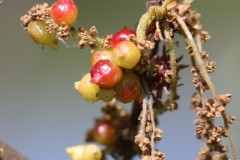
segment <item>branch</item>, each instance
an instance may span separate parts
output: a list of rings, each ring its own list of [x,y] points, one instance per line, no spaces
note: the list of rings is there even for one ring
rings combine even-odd
[[[213,84],[205,66],[205,64],[200,54],[197,46],[192,36],[192,35],[187,26],[180,16],[175,13],[170,13],[170,15],[174,17],[178,22],[182,28],[184,32],[185,33],[187,38],[188,38],[189,42],[193,49],[193,56],[196,61],[198,64],[201,72],[210,90],[214,97],[215,98],[220,102],[219,99],[217,92]],[[232,156],[233,156],[233,160],[236,160],[236,151],[235,149],[233,137],[231,133],[229,125],[227,121],[227,118],[226,111],[223,111],[222,115],[223,117],[224,125],[227,131],[228,131],[229,137],[228,135],[231,148]]]

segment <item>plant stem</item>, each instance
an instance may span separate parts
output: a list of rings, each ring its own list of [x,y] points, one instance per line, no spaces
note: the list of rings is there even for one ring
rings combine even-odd
[[[145,128],[146,124],[147,112],[148,99],[146,96],[143,100],[142,107],[142,111],[141,115],[142,113],[141,117],[142,115],[141,121],[140,134],[144,135],[145,137]]]
[[[197,46],[192,36],[192,35],[184,21],[182,20],[180,16],[179,16],[175,13],[171,13],[171,17],[172,15],[178,22],[182,28],[184,32],[185,33],[187,38],[188,38],[189,42],[193,49],[193,55],[200,68],[200,70],[205,80],[208,85],[208,86],[214,97],[215,98],[219,101],[218,95],[212,82],[210,77],[208,73],[204,62],[203,59],[202,59]],[[227,121],[227,116],[225,110],[222,114],[225,128],[227,131],[229,135],[229,140],[231,148],[232,156],[233,156],[233,160],[236,160],[236,154],[233,137],[231,133],[229,125]]]
[[[168,22],[165,22],[164,25],[165,31],[164,29],[165,41],[169,49],[170,60],[171,72],[171,95],[170,93],[169,98],[170,102],[175,100],[176,96],[177,83],[178,77],[177,72],[177,68],[176,57],[175,53],[174,46],[170,33],[169,26]]]
[[[150,119],[152,128],[151,141],[151,156],[153,160],[155,159],[154,152],[155,154],[155,140],[154,142],[155,136],[155,132],[156,126],[154,118],[154,113],[153,109],[152,100],[151,94],[149,90],[148,86],[144,78],[142,78],[143,89],[144,89],[145,94],[146,94],[144,99],[142,100],[145,100],[147,103],[147,108],[145,109],[148,109],[150,113]],[[146,113],[146,117],[148,115],[147,111]],[[146,121],[145,124],[143,125],[146,125]]]
[[[154,160],[155,147],[154,143],[155,135],[156,123],[155,125],[154,115],[152,103],[152,98],[150,97],[148,101],[148,106],[150,113],[152,126],[152,130],[151,141],[151,155]]]
[[[154,13],[152,12],[155,11],[151,8],[150,7],[149,11],[142,15],[142,17],[141,17],[138,25],[136,31],[137,38],[137,42],[139,43],[145,40],[145,35],[147,27],[150,23],[154,17]]]
[[[162,19],[163,15],[165,15],[167,11],[167,5],[173,1],[174,0],[165,0],[162,5],[163,6],[154,6],[149,8],[148,12],[147,12],[144,14],[142,16],[139,21],[139,23],[136,30],[137,37],[137,41],[138,43],[143,41],[144,39],[145,41],[145,35],[147,27],[152,21],[155,18]]]
[[[229,124],[228,123],[226,111],[223,111],[222,116],[223,116],[224,126],[227,131],[228,136],[230,143],[232,153],[233,157],[233,160],[237,160],[237,158],[235,157],[237,157],[235,148],[234,141],[230,128]]]
[[[230,130],[230,127],[227,120],[227,116],[226,111],[223,111],[222,115],[225,129],[227,130],[229,137],[230,144],[233,156],[233,160],[236,160],[236,153],[234,145],[234,142],[232,134]],[[202,50],[201,36],[200,32],[197,32],[196,37],[196,44],[199,52],[203,51]]]
[[[199,66],[201,72],[206,82],[214,97],[216,97],[218,100],[217,96],[218,97],[217,93],[213,84],[209,75],[205,66],[205,64],[199,52],[196,44],[192,36],[192,35],[187,26],[180,16],[179,16],[175,13],[171,13],[171,14],[175,19],[176,17],[176,19],[182,28],[184,32],[185,33],[187,38],[188,38],[189,42],[193,49],[193,55],[197,62]]]

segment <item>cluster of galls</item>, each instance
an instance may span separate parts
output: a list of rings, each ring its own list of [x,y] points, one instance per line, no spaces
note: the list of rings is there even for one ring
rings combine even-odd
[[[138,63],[141,57],[141,53],[139,49],[133,41],[129,40],[129,36],[133,35],[134,37],[137,33],[127,28],[125,28],[114,34],[110,40],[110,47],[106,48],[102,48],[93,52],[91,56],[91,64],[92,68],[90,72],[85,75],[80,81],[75,83],[75,87],[86,100],[90,102],[94,102],[100,100],[106,101],[106,102],[110,101],[114,98],[121,102],[126,103],[130,102],[134,100],[141,100],[141,90],[140,81],[138,77],[132,70]]]
[[[58,49],[58,40],[61,39],[65,39],[69,37],[70,36],[70,32],[69,31],[72,24],[76,21],[78,14],[78,9],[73,0],[58,0],[49,7],[47,3],[39,4],[36,5],[31,8],[26,15],[22,16],[21,19],[23,25],[28,32],[29,34],[35,42],[43,45],[47,45],[54,49]]]

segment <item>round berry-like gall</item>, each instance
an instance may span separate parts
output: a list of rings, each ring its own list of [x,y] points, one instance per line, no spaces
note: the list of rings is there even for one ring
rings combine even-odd
[[[99,50],[98,50],[92,53],[91,56],[90,61],[91,59],[91,66],[92,66],[100,60],[110,60],[111,62],[112,58],[113,51],[111,50],[113,49],[101,49]]]
[[[84,99],[90,102],[94,102],[99,100],[98,92],[100,91],[100,87],[96,84],[91,83],[91,77],[90,73],[87,73],[80,81],[76,82],[75,82],[74,86],[75,84],[75,89],[78,90]]]
[[[114,90],[112,89],[114,88],[107,89],[109,88],[101,88],[99,92],[99,97],[102,101],[106,102],[110,102],[114,97],[116,94]]]
[[[117,136],[116,130],[113,124],[109,121],[99,121],[101,122],[96,122],[95,126],[92,131],[92,135],[94,140],[99,143],[105,145],[109,145],[113,144],[116,140]]]
[[[71,160],[101,160],[102,156],[102,152],[100,148],[98,146],[91,144],[87,144],[89,145],[80,145],[68,147],[67,146],[66,150]]]
[[[135,67],[139,61],[141,57],[141,53],[139,49],[133,42],[129,41],[123,41],[119,43],[118,43],[113,50],[113,54],[112,58],[113,63],[115,63],[117,65],[127,69],[131,69]]]
[[[63,23],[67,25],[72,25],[75,21],[77,19],[78,13],[78,9],[76,5],[73,0],[57,0],[56,2],[52,4],[50,11],[50,14],[53,20],[59,25],[61,25]]]
[[[27,27],[27,30],[29,34],[34,41],[35,42],[43,45],[47,45],[56,50],[58,49],[58,41],[56,37],[56,33],[50,33],[45,29],[46,25],[46,22],[44,21],[30,21]]]
[[[123,76],[121,81],[116,85],[114,86],[114,90],[116,93],[115,98],[119,101],[124,103],[128,103],[134,100],[140,101],[140,89],[141,91],[140,81],[139,79],[134,73],[130,72],[125,72]]]
[[[91,70],[91,82],[96,84],[103,88],[111,88],[118,83],[121,79],[123,74],[121,68],[118,66],[114,64],[109,60],[101,60],[94,64],[94,65]]]
[[[84,152],[84,158],[81,160],[101,160],[102,154],[102,152],[98,146],[91,144],[87,144],[89,145],[86,145]]]
[[[119,43],[125,40],[129,40],[129,36],[132,35],[136,36],[136,32],[126,27],[123,28],[123,29],[119,31],[114,34],[113,35],[111,39],[111,47],[113,48]]]

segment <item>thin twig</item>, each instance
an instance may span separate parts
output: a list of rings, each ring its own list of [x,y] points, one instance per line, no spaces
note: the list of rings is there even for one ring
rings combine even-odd
[[[205,66],[205,64],[199,52],[196,44],[194,40],[192,35],[187,26],[180,16],[179,16],[175,13],[171,13],[171,14],[175,19],[176,17],[176,19],[182,28],[184,32],[185,33],[187,38],[188,38],[189,42],[193,49],[193,55],[197,62],[199,66],[201,72],[206,82],[214,97],[218,97],[217,93],[213,84],[209,75]]]
[[[228,136],[230,143],[231,148],[233,156],[233,160],[236,160],[236,153],[234,145],[234,142],[232,134],[230,130],[230,127],[228,123],[226,111],[223,111],[222,115],[225,129],[227,130],[229,136]],[[201,34],[198,32],[196,35],[196,41],[197,47],[199,52],[202,52],[202,47],[201,38]],[[221,103],[218,99],[217,97],[218,102]]]
[[[165,29],[164,31],[165,37],[166,38],[165,41],[169,49],[170,60],[171,72],[171,94],[169,95],[170,101],[173,101],[176,97],[177,82],[178,78],[177,73],[177,65],[175,52],[174,47],[174,45],[170,34],[169,25],[167,21],[164,25]]]
[[[136,30],[137,40],[138,43],[143,41],[144,39],[145,41],[145,35],[147,27],[155,18],[161,19],[167,12],[167,5],[173,1],[174,0],[165,0],[162,5],[163,6],[156,6],[150,7],[146,13],[142,15],[142,17],[140,19]]]
[[[150,119],[152,127],[151,143],[151,156],[153,160],[155,159],[154,152],[155,154],[155,140],[154,142],[155,136],[155,132],[156,126],[154,118],[154,112],[152,103],[152,99],[151,94],[149,90],[148,86],[144,78],[142,78],[143,89],[144,89],[146,95],[145,97],[147,100],[147,108],[149,109],[150,113],[150,118],[152,119]]]
[[[230,143],[232,153],[233,157],[233,160],[237,160],[237,158],[235,157],[237,157],[235,148],[234,141],[230,128],[227,118],[227,116],[226,111],[223,111],[222,116],[223,116],[224,126],[227,132]]]
[[[145,130],[147,115],[147,111],[148,99],[146,96],[143,100],[142,106],[142,110],[141,117],[142,115],[141,120],[141,124],[140,131],[139,131],[141,135],[144,135],[145,137]]]
[[[155,133],[156,125],[155,127],[156,123],[155,125],[154,115],[152,103],[152,99],[150,96],[148,103],[148,107],[150,112],[151,120],[152,128],[151,143],[151,156],[154,160],[155,144],[154,146]]]
[[[200,68],[200,70],[206,82],[207,83],[210,90],[215,98],[219,101],[218,95],[213,84],[205,66],[203,59],[202,59],[196,44],[192,36],[192,35],[187,26],[180,16],[179,16],[175,13],[171,13],[171,14],[178,22],[182,28],[184,32],[185,33],[187,38],[188,38],[189,42],[193,49],[193,55],[197,62]],[[225,128],[227,129],[229,136],[229,140],[231,148],[232,156],[233,156],[233,160],[236,160],[236,151],[235,149],[233,137],[229,128],[230,128],[228,123],[227,121],[227,117],[226,112],[223,112],[222,114],[224,122]]]

